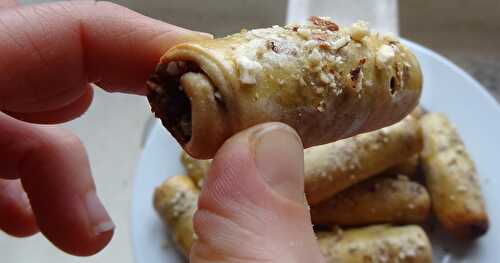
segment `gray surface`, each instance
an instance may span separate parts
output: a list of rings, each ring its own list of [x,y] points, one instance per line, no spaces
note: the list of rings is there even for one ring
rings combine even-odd
[[[243,28],[255,28],[264,27],[285,23],[287,0],[143,0],[139,1],[127,0],[116,0],[113,2],[123,4],[148,16],[177,25],[199,31],[210,32],[218,36],[224,36],[231,33],[238,32]]]
[[[417,1],[400,1],[400,34],[404,37],[424,45],[442,54],[464,69],[480,82],[496,97],[498,102],[500,98],[500,1],[492,0],[477,0],[473,1],[463,0],[447,0],[441,1],[425,0]]]

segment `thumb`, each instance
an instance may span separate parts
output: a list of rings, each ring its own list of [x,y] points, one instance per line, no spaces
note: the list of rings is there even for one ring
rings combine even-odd
[[[191,251],[191,263],[211,262],[324,262],[313,232],[308,208],[304,196],[303,149],[301,141],[295,131],[288,126],[278,123],[266,123],[248,129],[234,136],[225,143],[217,153],[201,193],[197,211],[194,217],[194,226],[198,239]]]

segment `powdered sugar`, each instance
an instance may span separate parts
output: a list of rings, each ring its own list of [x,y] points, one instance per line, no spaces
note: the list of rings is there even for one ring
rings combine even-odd
[[[240,79],[241,83],[246,84],[252,85],[257,83],[257,76],[262,69],[262,68],[261,64],[253,60],[251,60],[245,56],[240,56],[236,58],[236,60],[237,64],[240,71]]]
[[[385,67],[390,63],[391,63],[395,56],[395,52],[393,48],[391,46],[384,44],[378,50],[376,54],[376,63],[378,67],[383,68],[381,67]]]

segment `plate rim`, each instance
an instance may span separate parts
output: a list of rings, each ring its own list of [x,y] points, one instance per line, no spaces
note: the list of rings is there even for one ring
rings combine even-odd
[[[489,105],[493,107],[500,115],[500,102],[497,101],[493,95],[489,92],[485,86],[484,86],[470,74],[449,59],[433,50],[423,45],[410,40],[405,38],[400,38],[401,42],[403,42],[406,46],[410,47],[410,50],[418,50],[423,53],[445,64],[458,73],[463,76],[471,83],[480,91],[481,96],[487,100]],[[425,75],[424,77],[424,84],[425,82]]]

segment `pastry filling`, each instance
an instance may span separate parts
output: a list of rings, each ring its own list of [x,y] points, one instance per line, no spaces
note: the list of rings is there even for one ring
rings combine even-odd
[[[148,82],[148,99],[154,112],[156,117],[161,119],[163,124],[172,134],[178,141],[184,144],[190,141],[192,135],[191,112],[191,104],[190,100],[183,90],[183,88],[180,83],[180,77],[187,72],[201,72],[201,69],[194,63],[180,61],[178,62],[171,62],[167,64],[162,64],[158,66],[155,72],[150,78]]]
[[[192,134],[192,108],[191,101],[186,92],[183,86],[181,79],[189,76],[192,77],[192,73],[206,77],[206,75],[196,63],[180,61],[173,61],[166,64],[161,64],[157,67],[155,72],[148,81],[148,99],[152,109],[156,117],[161,119],[162,123],[176,139],[182,144],[186,144],[191,140]],[[216,86],[214,86],[210,80],[207,80],[213,93],[213,97],[217,104],[221,109],[225,109],[225,105],[222,97]]]

